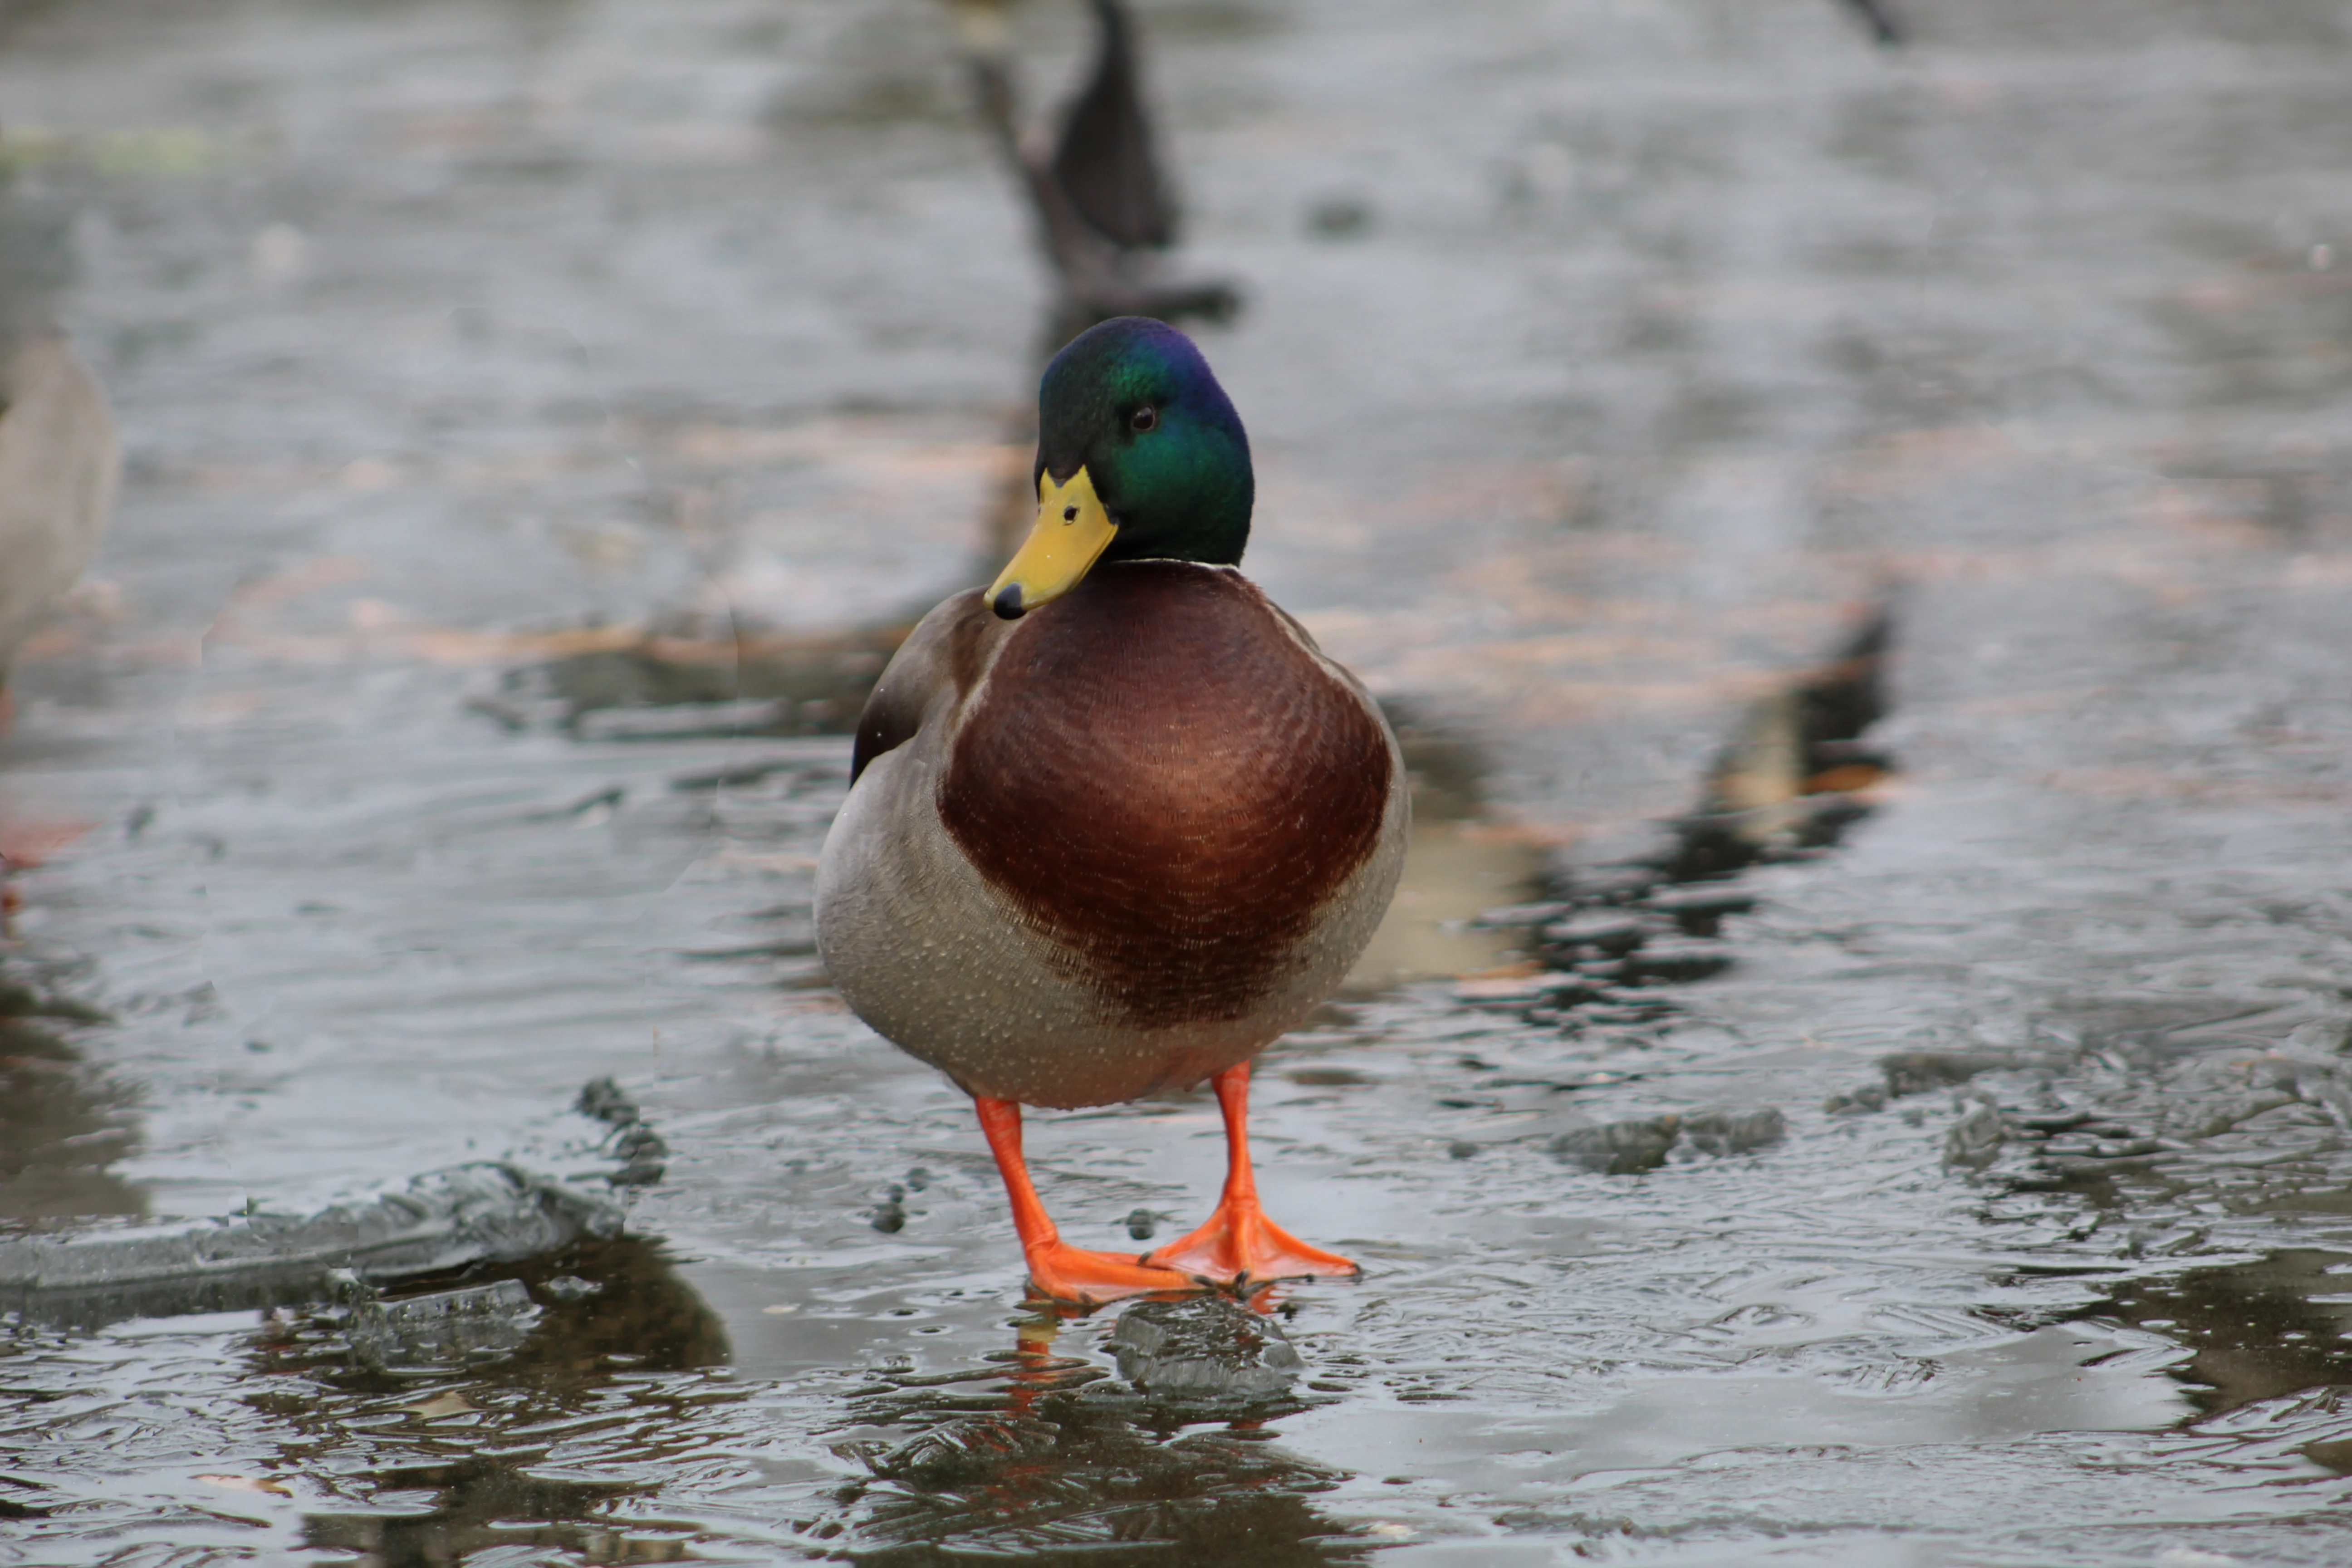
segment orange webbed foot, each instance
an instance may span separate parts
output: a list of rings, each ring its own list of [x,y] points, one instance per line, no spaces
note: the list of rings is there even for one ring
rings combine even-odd
[[[1268,1219],[1256,1203],[1226,1200],[1202,1227],[1181,1239],[1145,1256],[1146,1265],[1240,1288],[1278,1279],[1307,1278],[1353,1278],[1361,1274],[1359,1266],[1345,1257],[1301,1242]]]
[[[1202,1287],[1199,1280],[1172,1269],[1145,1266],[1133,1255],[1080,1249],[1056,1240],[1025,1249],[1030,1283],[1036,1294],[1049,1300],[1088,1307],[1135,1295],[1168,1292],[1198,1292]]]

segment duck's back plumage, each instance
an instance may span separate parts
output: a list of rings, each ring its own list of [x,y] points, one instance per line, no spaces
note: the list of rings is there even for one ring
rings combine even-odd
[[[1330,994],[1364,947],[1393,892],[1409,820],[1403,771],[1391,734],[1368,695],[1249,582],[1230,568],[1158,561],[1102,565],[1066,596],[1016,622],[998,620],[976,594],[959,595],[928,616],[885,674],[859,727],[854,789],[826,846],[818,887],[820,942],[831,976],[860,1016],[977,1094],[1059,1107],[1112,1102],[1199,1079],[1247,1058]]]

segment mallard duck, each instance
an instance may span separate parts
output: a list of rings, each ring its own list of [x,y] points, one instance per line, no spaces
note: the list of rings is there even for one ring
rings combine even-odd
[[[119,466],[115,426],[103,394],[61,333],[47,328],[0,331],[0,720],[5,716],[7,670],[18,649],[58,597],[75,584],[95,552],[110,517]]]
[[[1255,480],[1243,424],[1199,351],[1184,334],[1155,320],[1119,317],[1080,334],[1052,360],[1041,380],[1034,529],[993,584],[951,596],[923,619],[881,676],[855,731],[851,790],[824,847],[817,882],[818,946],[833,983],[859,1017],[970,1092],[1004,1182],[1033,1284],[1045,1298],[1087,1304],[1129,1294],[1356,1272],[1349,1260],[1296,1240],[1264,1216],[1255,1190],[1245,1131],[1250,1059],[1334,992],[1370,937],[1395,890],[1410,825],[1406,776],[1396,742],[1374,700],[1237,569],[1250,528]],[[1206,1080],[1215,1085],[1228,1139],[1228,1174],[1215,1215],[1190,1237],[1142,1256],[1080,1250],[1063,1242],[1024,1172],[1019,1106],[1095,1107]]]

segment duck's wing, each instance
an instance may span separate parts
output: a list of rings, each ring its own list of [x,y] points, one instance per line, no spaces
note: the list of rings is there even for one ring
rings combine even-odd
[[[1101,43],[1093,79],[1068,112],[1051,166],[1055,180],[1085,222],[1121,248],[1166,247],[1174,241],[1178,223],[1175,205],[1155,154],[1152,132],[1141,95],[1131,26],[1118,0],[1094,0],[1101,27]]]
[[[942,742],[985,671],[1003,634],[1015,623],[1002,621],[986,605],[979,589],[971,589],[945,600],[924,617],[888,663],[862,710],[854,738],[851,781],[853,786],[872,762],[930,731]]]

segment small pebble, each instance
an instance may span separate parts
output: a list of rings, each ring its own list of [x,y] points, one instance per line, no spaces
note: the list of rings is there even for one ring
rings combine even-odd
[[[1556,1136],[1548,1146],[1551,1153],[1597,1173],[1627,1174],[1649,1171],[1664,1163],[1680,1133],[1680,1118],[1671,1115],[1652,1119],[1630,1121],[1572,1130]]]
[[[1881,1058],[1878,1063],[1890,1094],[1898,1097],[1964,1084],[1979,1073],[2016,1065],[2011,1057],[1991,1053],[1919,1051],[1896,1053]]]
[[[1884,1109],[1887,1100],[1887,1091],[1877,1084],[1868,1084],[1832,1095],[1824,1102],[1823,1109],[1830,1115],[1851,1115],[1876,1111]]]
[[[625,1126],[638,1121],[640,1113],[635,1100],[611,1077],[603,1077],[590,1081],[582,1090],[575,1102],[575,1110],[582,1114],[614,1126]]]
[[[1685,1141],[1702,1152],[1721,1156],[1745,1153],[1780,1141],[1786,1133],[1786,1119],[1777,1108],[1768,1106],[1747,1111],[1710,1110],[1695,1112],[1683,1119],[1682,1131]]]

